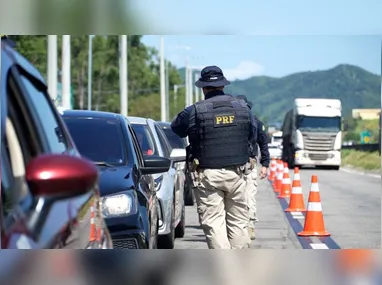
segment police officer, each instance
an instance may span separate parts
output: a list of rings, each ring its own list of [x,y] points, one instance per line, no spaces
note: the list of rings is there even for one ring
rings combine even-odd
[[[254,225],[258,222],[257,213],[256,197],[258,184],[257,180],[258,174],[257,169],[258,153],[258,149],[260,149],[260,163],[262,166],[260,172],[260,179],[264,179],[266,176],[270,161],[270,158],[268,146],[268,140],[264,125],[261,121],[257,119],[258,126],[257,131],[257,141],[253,141],[249,142],[250,152],[250,164],[251,172],[247,179],[248,185],[248,192],[249,214],[249,220],[248,229],[250,237],[253,241],[255,238],[255,234]],[[243,95],[238,95],[237,98],[245,101],[247,105],[250,110],[252,109],[252,102],[248,101],[247,97]]]
[[[172,131],[182,138],[188,136],[190,144],[190,150],[193,161],[192,171],[196,174],[195,183],[195,194],[200,223],[206,237],[209,249],[239,249],[250,248],[250,239],[247,228],[249,216],[247,200],[247,187],[245,171],[250,172],[246,167],[249,160],[249,154],[248,141],[256,140],[256,120],[244,101],[224,93],[224,86],[230,84],[219,67],[215,66],[207,66],[201,72],[201,78],[194,84],[203,90],[205,100],[200,101],[188,107],[178,114],[171,124]]]

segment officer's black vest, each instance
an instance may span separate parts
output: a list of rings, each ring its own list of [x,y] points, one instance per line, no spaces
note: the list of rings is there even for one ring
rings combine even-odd
[[[198,132],[197,137],[198,144],[192,144],[192,153],[194,157],[198,158],[200,167],[214,169],[240,165],[244,165],[249,159],[249,150],[248,143],[249,129],[251,125],[249,116],[248,107],[244,101],[235,99],[232,95],[218,95],[206,100],[195,103],[195,121]]]

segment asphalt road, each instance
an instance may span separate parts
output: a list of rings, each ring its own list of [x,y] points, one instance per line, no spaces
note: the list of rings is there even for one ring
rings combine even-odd
[[[310,180],[312,175],[317,175],[319,186],[326,230],[330,232],[332,239],[342,248],[380,248],[381,244],[381,179],[364,175],[342,171],[313,169],[301,169],[300,173],[305,203],[307,203],[310,187]],[[257,199],[259,222],[256,226],[256,240],[252,242],[251,248],[272,249],[298,249],[302,247],[281,206],[269,183],[263,180],[259,184]],[[186,234],[184,238],[175,240],[175,249],[207,249],[204,236],[200,227],[196,211],[196,206],[186,207]],[[321,243],[317,238],[312,238],[313,243]],[[293,178],[293,171],[290,171],[291,181]],[[303,225],[304,221],[302,218],[299,222]]]
[[[381,178],[371,177],[356,173],[350,173],[343,171],[334,171],[315,169],[300,169],[301,180],[305,201],[307,201],[310,188],[310,180],[312,175],[317,175],[326,229],[331,233],[331,236],[341,248],[368,248],[372,249],[381,247]]]

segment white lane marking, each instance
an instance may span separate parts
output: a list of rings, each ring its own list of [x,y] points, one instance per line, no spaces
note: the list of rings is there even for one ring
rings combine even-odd
[[[305,218],[303,214],[300,212],[291,212],[291,216],[292,215],[294,219],[303,219]]]
[[[16,245],[18,249],[32,249],[32,247],[30,243],[28,238],[24,235],[21,235],[18,240],[17,239]]]
[[[326,244],[320,243],[312,243],[309,245],[313,248],[311,249],[329,249]]]
[[[359,171],[346,168],[340,168],[340,172],[341,171],[348,173],[362,175],[372,177],[374,178],[381,179],[381,175],[379,174],[372,174],[365,172],[361,172]]]

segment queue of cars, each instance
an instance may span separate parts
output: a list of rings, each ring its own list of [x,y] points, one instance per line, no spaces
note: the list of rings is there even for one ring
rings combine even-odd
[[[0,218],[1,248],[39,248],[134,249],[173,248],[175,239],[185,235],[185,204],[193,204],[189,188],[186,167],[186,141],[179,139],[183,144],[176,144],[163,124],[147,118],[128,117],[114,113],[78,110],[57,110],[50,98],[43,78],[37,69],[3,40],[1,46],[1,179]]]

